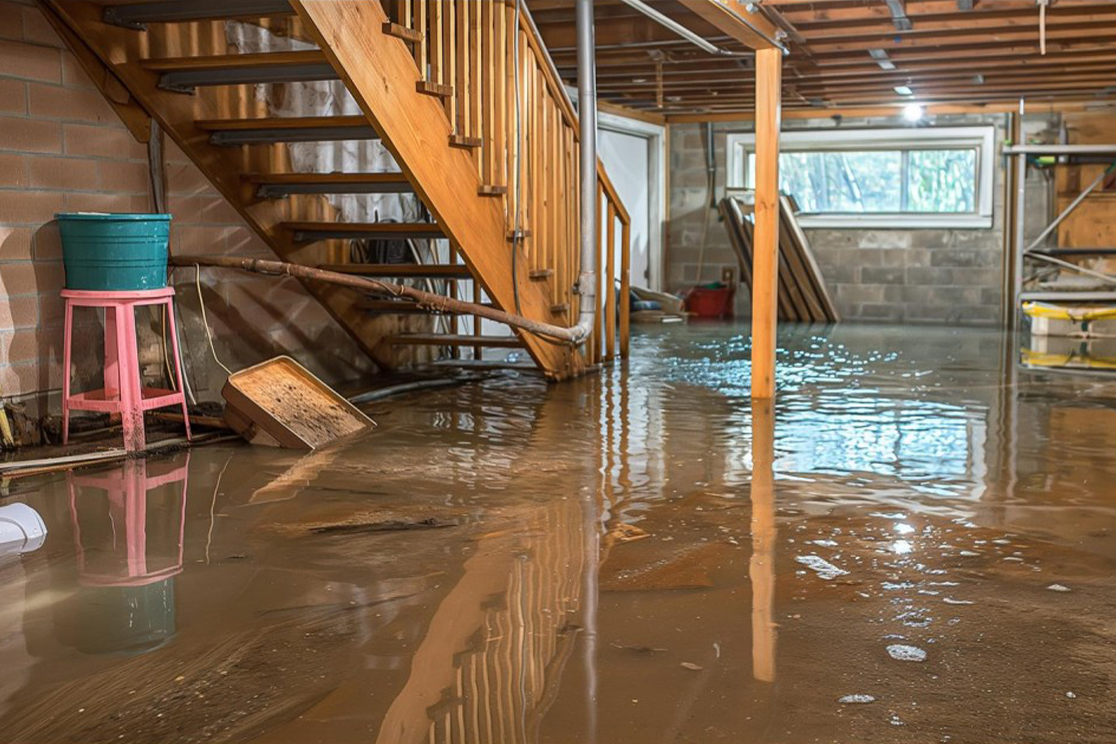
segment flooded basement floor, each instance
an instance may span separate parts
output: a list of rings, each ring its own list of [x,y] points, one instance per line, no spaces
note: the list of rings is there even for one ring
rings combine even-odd
[[[26,503],[45,518],[49,537],[32,553],[0,555],[0,744],[235,742],[365,743],[928,742],[1116,742],[1116,382],[1017,369],[1004,336],[990,331],[855,326],[782,330],[778,401],[773,409],[749,402],[746,326],[659,327],[636,336],[630,363],[597,377],[549,387],[533,377],[513,377],[382,401],[366,409],[381,424],[371,435],[310,454],[231,445],[8,483],[0,504]]]

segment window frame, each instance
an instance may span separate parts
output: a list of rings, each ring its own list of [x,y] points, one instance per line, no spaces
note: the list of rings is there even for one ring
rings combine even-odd
[[[965,213],[887,212],[865,213],[842,212],[800,213],[797,218],[802,227],[849,229],[878,228],[952,228],[985,229],[993,227],[993,212],[995,169],[995,127],[991,125],[944,127],[804,130],[781,131],[780,148],[789,151],[837,151],[900,150],[906,162],[909,151],[947,149],[976,148],[974,211]],[[755,150],[755,133],[727,133],[728,190],[746,190],[747,155]],[[908,188],[904,178],[903,189]]]

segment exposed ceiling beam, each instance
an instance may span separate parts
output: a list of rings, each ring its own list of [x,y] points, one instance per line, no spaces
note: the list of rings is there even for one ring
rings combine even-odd
[[[751,49],[782,48],[778,40],[779,30],[773,22],[759,11],[754,2],[743,3],[738,0],[693,0],[685,3],[685,7],[725,34]]]

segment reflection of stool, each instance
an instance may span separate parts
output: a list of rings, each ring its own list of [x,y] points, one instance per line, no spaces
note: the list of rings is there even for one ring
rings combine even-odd
[[[126,460],[118,469],[97,475],[76,475],[71,471],[66,472],[78,569],[82,584],[96,586],[142,586],[174,576],[182,571],[189,457],[187,451],[182,464],[161,475],[147,475],[148,464],[144,459]],[[179,506],[155,512],[157,522],[149,525],[148,507],[153,504],[151,490],[180,483]],[[104,490],[108,505],[90,493],[91,489]],[[85,530],[78,510],[86,511]],[[80,506],[78,498],[79,491],[83,492]],[[160,500],[155,503],[170,505]]]
[[[64,290],[60,293],[65,300],[63,411],[63,444],[67,443],[70,410],[80,410],[122,414],[124,448],[131,452],[145,448],[144,411],[179,404],[183,410],[187,440],[190,434],[172,302],[174,290],[168,287],[163,289],[135,291],[102,291]],[[70,395],[70,378],[74,307],[99,307],[105,310],[104,338],[105,345],[104,389]],[[164,308],[173,353],[176,390],[143,387],[140,378],[135,319],[135,307],[160,305]]]

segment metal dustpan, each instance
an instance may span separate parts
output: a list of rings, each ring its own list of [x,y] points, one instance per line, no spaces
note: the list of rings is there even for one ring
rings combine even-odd
[[[225,417],[229,425],[251,443],[295,449],[315,449],[339,438],[367,430],[376,425],[372,420],[290,357],[280,356],[232,374],[221,392],[227,403]]]

